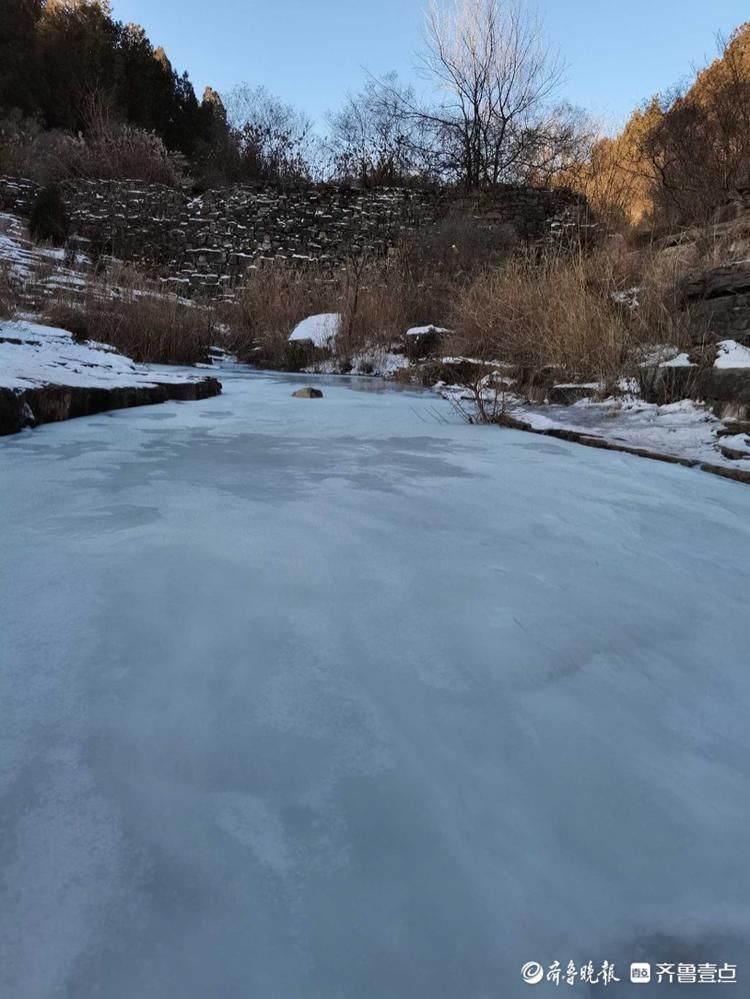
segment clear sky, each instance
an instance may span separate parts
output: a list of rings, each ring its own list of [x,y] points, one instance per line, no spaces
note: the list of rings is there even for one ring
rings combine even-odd
[[[188,70],[199,97],[207,83],[221,92],[240,82],[266,85],[269,90],[318,119],[337,106],[347,90],[358,90],[367,69],[376,74],[396,69],[403,78],[413,77],[414,55],[419,45],[423,22],[423,0],[113,0],[115,17],[142,24],[155,45],[163,45],[177,69]],[[611,127],[620,125],[639,101],[686,78],[693,67],[714,56],[716,32],[728,32],[750,16],[747,0],[535,0],[551,42],[558,46],[570,69],[561,96],[594,112]]]

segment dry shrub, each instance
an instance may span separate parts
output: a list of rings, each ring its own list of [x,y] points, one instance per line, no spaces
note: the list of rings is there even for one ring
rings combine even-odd
[[[96,131],[87,139],[79,138],[65,146],[64,155],[61,159],[61,169],[64,177],[82,177],[92,179],[139,180],[149,183],[158,183],[174,187],[179,184],[180,178],[175,159],[171,157],[160,137],[153,133],[129,125],[117,123]]]
[[[409,325],[445,325],[456,297],[480,274],[490,266],[496,266],[511,256],[517,246],[518,238],[512,226],[503,225],[486,227],[477,224],[473,218],[449,215],[434,227],[420,230],[414,235],[404,238],[397,249],[395,260],[404,288]]]
[[[74,136],[60,130],[45,131],[35,119],[25,118],[16,112],[0,119],[0,173],[27,177],[43,184],[51,184],[74,178],[137,180],[177,187],[182,179],[178,159],[169,153],[160,137],[143,129],[102,118],[93,119],[86,136]]]
[[[215,313],[201,304],[195,304],[162,291],[131,269],[121,265],[103,277],[91,277],[81,298],[59,297],[47,306],[44,318],[53,325],[68,329],[80,340],[90,339],[109,344],[138,362],[172,364],[194,364],[205,360],[207,349],[216,341],[218,333]]]
[[[35,242],[49,242],[55,246],[61,246],[65,243],[69,230],[69,222],[67,212],[61,191],[57,185],[49,185],[40,190],[32,205],[29,220],[29,231]]]
[[[579,253],[571,255],[549,251],[540,260],[528,254],[517,256],[503,267],[486,270],[456,300],[451,321],[456,334],[448,349],[453,352],[486,360],[494,359],[531,368],[539,368],[550,365],[560,368],[577,378],[610,378],[621,369],[625,350],[627,323],[615,301],[603,290],[594,260]]]
[[[399,265],[397,260],[368,263],[365,258],[349,261],[339,277],[339,310],[342,315],[342,330],[336,345],[338,355],[347,360],[355,353],[367,346],[388,347],[397,338],[403,335],[410,321],[415,296],[407,275]]]
[[[18,112],[12,112],[0,120],[0,173],[29,178],[43,184],[53,183],[65,177],[64,163],[69,152],[77,141],[73,137],[59,130],[45,131],[36,119],[26,118]]]
[[[420,230],[415,238],[404,242],[414,266],[418,266],[423,276],[439,272],[445,275],[476,272],[486,265],[498,263],[507,258],[518,246],[519,236],[511,223],[482,223],[466,204],[462,209],[448,214],[433,227]]]

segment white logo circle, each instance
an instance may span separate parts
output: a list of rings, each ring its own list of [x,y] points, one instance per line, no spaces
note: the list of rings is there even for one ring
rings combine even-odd
[[[539,962],[528,962],[523,967],[521,973],[523,981],[527,984],[532,985],[538,984],[544,979],[544,968]]]

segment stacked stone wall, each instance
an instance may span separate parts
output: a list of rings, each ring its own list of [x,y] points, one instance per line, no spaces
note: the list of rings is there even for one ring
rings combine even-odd
[[[449,217],[485,229],[504,228],[518,241],[538,241],[563,228],[581,225],[586,207],[571,191],[510,187],[477,196],[458,196],[452,192],[399,189],[364,190],[332,186],[314,186],[290,190],[268,187],[241,187],[207,192],[197,197],[159,185],[122,181],[69,181],[62,184],[74,245],[123,258],[178,287],[219,289],[234,286],[246,269],[270,262],[287,262],[336,268],[353,255],[386,256],[403,238],[438,226]],[[0,209],[27,217],[38,191],[36,183],[0,176]]]

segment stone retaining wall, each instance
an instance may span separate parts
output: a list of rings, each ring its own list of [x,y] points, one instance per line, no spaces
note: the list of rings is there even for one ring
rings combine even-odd
[[[715,342],[730,339],[744,345],[750,345],[750,261],[745,260],[708,269],[689,280],[685,287],[685,304],[689,309],[690,326],[694,342],[699,345],[708,341]]]
[[[569,191],[511,187],[474,197],[452,195],[446,192],[382,189],[370,191],[323,185],[290,190],[267,187],[237,187],[192,197],[179,190],[139,182],[69,181],[62,185],[75,243],[134,262],[180,289],[231,287],[245,270],[267,261],[288,261],[336,268],[349,256],[365,252],[375,256],[386,255],[404,236],[438,226],[445,218],[464,219],[482,229],[507,231],[512,239],[533,243],[563,229],[577,227],[585,221],[586,206]],[[33,182],[0,176],[0,210],[27,216],[39,188]]]

